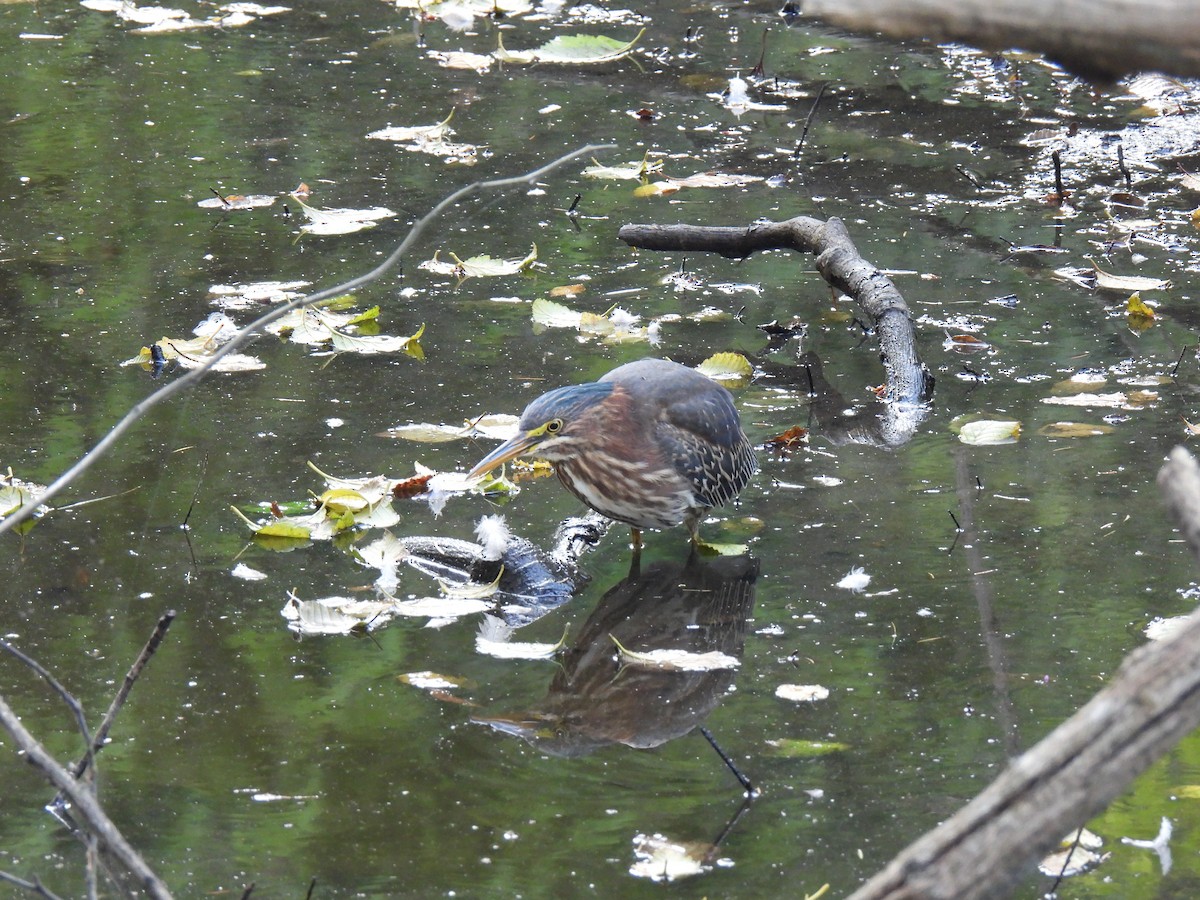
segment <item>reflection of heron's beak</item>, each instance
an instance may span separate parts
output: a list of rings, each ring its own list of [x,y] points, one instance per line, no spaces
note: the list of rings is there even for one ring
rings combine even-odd
[[[473,467],[466,477],[470,478],[477,478],[497,467],[528,452],[540,443],[543,436],[524,433],[509,440],[499,446]]]

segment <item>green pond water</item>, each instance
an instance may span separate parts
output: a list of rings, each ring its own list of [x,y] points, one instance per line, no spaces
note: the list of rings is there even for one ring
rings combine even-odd
[[[29,481],[49,483],[162,380],[124,362],[153,341],[184,338],[214,310],[210,286],[285,280],[326,288],[375,266],[437,201],[472,180],[521,174],[586,143],[614,143],[607,165],[659,158],[674,178],[708,171],[762,177],[748,186],[635,197],[636,182],[586,179],[581,159],[526,187],[475,194],[432,223],[399,269],[357,294],[358,309],[380,305],[380,332],[421,336],[425,356],[331,354],[269,335],[248,346],[265,369],[215,375],[151,413],[53,505],[110,498],[50,514],[26,535],[2,537],[3,635],[52,670],[96,723],[161,613],[178,615],[98,756],[100,796],[108,812],[178,896],[304,897],[404,897],[661,896],[664,888],[632,873],[639,834],[718,845],[708,872],[666,888],[679,897],[844,896],[966,801],[1103,686],[1153,618],[1190,612],[1197,575],[1153,484],[1164,455],[1197,419],[1195,193],[1178,180],[1200,153],[1143,108],[1144,89],[1088,86],[1033,59],[869,40],[805,21],[786,24],[769,4],[581,6],[476,21],[466,33],[376,0],[306,2],[243,26],[146,35],[114,14],[67,3],[0,3],[0,465]],[[343,476],[465,470],[495,445],[486,439],[425,445],[376,436],[392,426],[517,412],[540,392],[651,354],[694,364],[721,350],[746,354],[761,376],[735,393],[747,432],[758,445],[796,425],[811,426],[809,445],[789,454],[769,453],[738,506],[717,511],[705,534],[749,542],[752,559],[690,563],[684,531],[648,534],[639,579],[630,580],[626,532],[615,528],[579,563],[588,578],[570,601],[517,633],[516,640],[569,644],[556,660],[507,660],[476,652],[479,615],[445,623],[400,618],[366,636],[294,636],[281,613],[289,597],[368,596],[375,574],[327,541],[281,553],[257,545],[229,506],[305,499],[325,486],[307,464]],[[796,350],[812,351],[848,407],[878,411],[879,353],[804,258],[778,251],[743,260],[630,251],[615,235],[626,222],[740,225],[803,214],[844,219],[863,257],[894,274],[918,321],[918,349],[938,380],[932,406],[910,441],[891,449],[844,442],[814,418]],[[1200,783],[1200,743],[1189,737],[1092,824],[1112,858],[1059,888],[1061,897],[1195,897],[1200,806],[1183,789]],[[81,897],[85,853],[43,808],[53,794],[0,738],[0,869]],[[712,638],[742,665],[689,682],[622,671],[587,638],[634,627],[656,602],[674,610],[664,628],[691,640],[689,594],[722,600]],[[421,500],[397,501],[393,535],[472,539],[479,517],[502,512],[514,533],[542,547],[581,506],[552,479],[529,480],[499,509],[478,494],[452,498],[438,516]],[[523,50],[578,31],[628,41],[646,27],[632,58],[596,65],[493,65],[486,72],[446,68],[428,52]],[[531,303],[570,283],[586,289],[557,303],[599,314],[615,305],[658,324],[659,343],[614,343],[532,323]],[[74,760],[81,740],[62,704],[22,665],[2,661],[0,692],[53,754]],[[1092,291],[1052,274],[1092,259],[1110,271],[1172,280],[1148,329],[1124,314],[1125,294]],[[352,235],[304,235],[292,191],[303,182],[317,208],[388,207],[398,215]],[[538,246],[532,273],[464,281],[418,268],[435,253],[520,258]],[[433,125],[450,115],[468,165],[366,135],[390,126]],[[1066,145],[1065,130],[1112,135],[1139,121],[1159,143],[1124,140],[1139,208],[1110,202],[1125,187],[1109,141]],[[962,415],[1021,422],[1017,443],[968,447],[950,427]],[[1046,403],[1080,370],[1097,376],[1092,393],[1143,392],[1117,404],[1070,407]],[[768,28],[761,108],[730,108],[720,92],[755,66]],[[737,820],[743,791],[695,727],[706,727],[764,793]],[[553,711],[560,730],[533,742],[486,725]],[[1049,207],[1051,139],[1060,140],[1073,209]],[[1152,838],[1165,815],[1174,823],[1174,867],[1119,838]],[[197,206],[217,194],[276,196],[271,207],[228,211]],[[757,325],[799,317],[805,338],[773,343]],[[822,685],[829,698],[800,704],[775,696],[781,684]],[[400,597],[436,595],[434,580],[402,568]],[[1055,437],[1042,429],[1069,420],[1108,428],[1094,437]],[[400,678],[428,670],[460,682],[437,694]],[[991,346],[964,356],[945,340],[967,332]],[[836,586],[856,566],[872,577],[863,594]],[[794,152],[820,85],[828,85],[799,153]],[[233,577],[238,562],[267,574],[260,582]],[[1037,897],[1051,881],[1033,874],[1021,892]],[[1063,253],[1009,252],[1009,246],[1053,245]],[[1174,98],[1184,120],[1193,96],[1180,85]],[[1131,245],[1113,223],[1139,219]]]

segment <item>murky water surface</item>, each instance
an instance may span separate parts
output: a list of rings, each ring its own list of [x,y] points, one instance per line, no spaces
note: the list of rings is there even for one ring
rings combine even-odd
[[[408,336],[425,324],[423,363],[403,354],[330,356],[269,336],[251,346],[265,370],[216,376],[152,413],[58,503],[118,496],[50,515],[23,539],[5,536],[3,633],[53,671],[97,719],[162,611],[179,616],[120,717],[100,761],[100,794],[112,816],[181,897],[256,887],[255,897],[352,896],[658,896],[660,889],[631,873],[644,836],[713,843],[710,872],[676,886],[681,896],[790,897],[826,884],[840,897],[987,784],[1007,761],[1073,712],[1109,677],[1152,618],[1188,612],[1195,573],[1164,512],[1153,479],[1164,454],[1196,419],[1194,191],[1178,181],[1196,150],[1160,116],[1123,143],[1141,209],[1109,201],[1125,188],[1109,138],[1147,115],[1127,85],[1095,90],[1032,60],[869,41],[751,7],[580,8],[476,23],[466,34],[374,0],[309,3],[242,27],[143,35],[114,15],[66,3],[0,4],[0,199],[0,462],[28,481],[49,482],[158,383],[125,360],[160,337],[183,338],[213,310],[210,286],[294,279],[324,288],[376,265],[430,206],[470,180],[518,174],[588,142],[617,144],[606,164],[658,158],[675,178],[709,170],[774,180],[636,198],[633,183],[583,179],[581,160],[529,187],[477,194],[434,222],[403,267],[358,295],[359,308],[380,305],[379,331]],[[401,618],[367,636],[293,637],[280,613],[288,597],[369,596],[374,575],[328,541],[282,554],[255,545],[229,506],[304,499],[324,485],[306,463],[343,476],[465,469],[494,445],[490,441],[414,444],[375,436],[391,426],[518,411],[538,393],[649,354],[694,363],[725,349],[745,353],[764,375],[736,395],[748,431],[759,444],[795,425],[812,425],[809,447],[771,455],[740,503],[704,527],[716,538],[750,541],[753,560],[689,563],[683,533],[650,534],[639,578],[630,578],[625,534],[615,529],[580,563],[591,578],[572,601],[517,633],[517,640],[569,644],[556,661],[506,660],[476,653],[477,615],[448,624]],[[871,410],[882,370],[847,301],[834,300],[806,260],[779,251],[743,261],[629,251],[615,234],[628,221],[739,224],[800,214],[843,217],[865,258],[895,275],[919,322],[920,351],[938,379],[932,412],[911,441],[895,450],[838,442],[811,415],[797,349],[814,352],[847,406]],[[1175,798],[1200,779],[1197,742],[1189,739],[1093,824],[1113,857],[1061,891],[1069,897],[1191,896],[1197,801]],[[0,868],[79,896],[83,853],[42,809],[50,794],[4,738],[0,763]],[[576,31],[628,40],[647,27],[633,58],[597,66],[503,64],[482,73],[441,67],[427,52],[523,50]],[[532,323],[530,303],[569,283],[586,290],[559,303],[601,314],[614,305],[659,323],[660,344],[612,344]],[[616,669],[606,635],[625,630],[740,655],[738,670],[666,677]],[[67,714],[29,672],[10,661],[0,666],[0,691],[53,752],[73,759],[80,743]],[[1110,271],[1170,279],[1152,326],[1138,331],[1119,293],[1096,293],[1052,275],[1091,258]],[[579,505],[552,480],[533,480],[502,509],[515,533],[541,546]],[[398,216],[354,235],[301,237],[293,189],[306,183],[314,207],[390,207]],[[393,534],[469,538],[488,501],[454,497],[438,517],[422,501],[402,501]],[[462,282],[417,267],[435,253],[520,258],[538,245],[533,273]],[[459,163],[365,136],[388,126],[433,125],[452,113]],[[1093,393],[1154,392],[1108,406],[1053,406],[1059,383],[1084,369],[1104,378]],[[1021,422],[1018,443],[967,447],[949,427],[962,414]],[[750,99],[779,109],[728,109],[718,94],[757,63],[765,29],[767,83]],[[1048,142],[1073,124],[1090,143],[1059,143],[1075,210],[1056,216]],[[1156,834],[1162,815],[1175,820],[1175,867],[1165,878],[1153,854],[1118,841]],[[742,790],[697,729],[701,722],[765,793],[736,822]],[[237,212],[197,207],[212,195],[275,195],[274,206]],[[756,325],[798,317],[809,326],[804,340],[772,344]],[[823,685],[829,699],[802,703],[776,698],[780,684]],[[1108,427],[1097,437],[1056,437],[1041,430],[1064,420]],[[400,596],[437,594],[433,580],[404,569]],[[459,684],[434,693],[400,679],[427,670]],[[972,333],[991,347],[963,356],[943,342]],[[836,586],[856,566],[872,577],[863,594]],[[829,84],[799,155],[793,154],[820,85]],[[230,576],[238,561],[268,575],[260,582]]]

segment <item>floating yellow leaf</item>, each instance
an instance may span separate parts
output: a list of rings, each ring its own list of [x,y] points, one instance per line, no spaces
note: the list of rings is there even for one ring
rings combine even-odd
[[[746,357],[739,353],[723,352],[712,355],[695,368],[702,374],[728,387],[743,386],[748,383],[753,374],[753,369]]]

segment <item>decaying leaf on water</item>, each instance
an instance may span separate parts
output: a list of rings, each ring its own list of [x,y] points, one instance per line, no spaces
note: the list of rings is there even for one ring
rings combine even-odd
[[[516,630],[497,616],[483,616],[475,642],[477,652],[499,658],[518,659],[551,659],[565,644],[569,628],[564,627],[563,635],[557,643],[518,642],[510,640]]]
[[[230,572],[230,576],[248,581],[258,581],[265,580],[269,577],[266,573],[255,569],[243,563],[238,563]]]
[[[433,125],[417,126],[392,126],[369,133],[366,137],[370,139],[383,140],[399,143],[406,151],[423,153],[441,158],[451,163],[473,165],[477,162],[480,150],[479,146],[474,144],[455,142],[448,140],[454,131],[449,124],[454,114],[453,110],[442,122]],[[479,68],[476,66],[455,66],[462,68]]]
[[[642,185],[634,190],[634,196],[641,197],[672,194],[686,188],[737,188],[764,181],[764,177],[749,175],[729,174],[714,172],[703,172],[680,178],[667,177],[665,180]]]
[[[537,48],[525,51],[511,51],[504,47],[502,38],[494,55],[500,61],[510,63],[532,63],[574,65],[599,64],[617,61],[629,55],[645,33],[644,27],[631,41],[625,42],[605,36],[580,34],[559,36]]]
[[[289,593],[287,601],[280,614],[287,620],[289,629],[300,634],[308,635],[329,634],[347,634],[358,631],[370,631],[387,623],[393,616],[392,609],[394,604],[384,601],[357,600],[346,597],[329,597],[308,601],[300,600],[295,594]]]
[[[297,194],[291,196],[300,207],[309,221],[299,227],[302,233],[325,236],[341,235],[353,233],[375,227],[383,220],[396,217],[397,213],[385,207],[376,207],[360,209],[344,208],[330,208],[324,209],[313,207],[304,202]]]
[[[1104,370],[1096,369],[1085,369],[1077,372],[1069,378],[1055,383],[1050,388],[1052,394],[1061,395],[1083,393],[1092,391],[1108,382],[1108,375]]]
[[[1140,291],[1135,291],[1129,296],[1125,307],[1125,311],[1129,325],[1134,331],[1141,331],[1153,324],[1157,314],[1154,308],[1141,299]]]
[[[1104,291],[1112,291],[1126,293],[1154,290],[1165,290],[1171,287],[1171,281],[1142,276],[1126,276],[1118,275],[1104,271],[1092,261],[1097,289]]]
[[[453,275],[461,281],[473,277],[496,277],[512,275],[525,272],[531,268],[538,258],[536,243],[527,256],[517,259],[499,259],[486,255],[476,255],[463,260],[451,251],[448,255],[454,262],[447,262],[440,259],[440,251],[436,251],[433,258],[421,263],[418,268],[440,274]]]
[[[519,418],[513,414],[487,414],[458,426],[443,424],[415,423],[393,427],[377,434],[377,437],[396,438],[424,443],[439,443],[470,438],[481,437],[507,440],[516,435]]]
[[[621,165],[611,166],[602,165],[593,159],[593,165],[585,168],[581,174],[586,177],[598,179],[615,180],[631,180],[646,181],[649,175],[662,171],[663,165],[663,160],[650,161],[647,153],[642,160]]]
[[[735,388],[742,387],[748,384],[753,374],[753,369],[746,357],[741,354],[732,352],[723,352],[712,355],[699,364],[696,368],[698,372],[728,388]]]
[[[377,335],[356,335],[337,330],[331,330],[330,339],[334,350],[340,352],[352,352],[366,355],[377,354],[402,353],[418,360],[424,360],[424,351],[419,341],[426,329],[423,323],[412,336]]]
[[[809,443],[808,430],[802,426],[796,425],[777,435],[767,439],[764,443],[764,448],[785,455],[800,449]]]
[[[309,286],[309,281],[266,281],[246,284],[220,284],[210,286],[211,303],[227,310],[242,310],[255,308],[264,305],[286,302],[302,296],[301,290]]]
[[[371,139],[398,142],[421,142],[440,141],[453,132],[449,124],[454,115],[453,109],[445,119],[436,124],[419,126],[390,126],[367,134],[366,138]]]
[[[747,555],[749,551],[748,545],[743,543],[736,543],[714,542],[702,540],[697,540],[694,545],[698,555],[712,557],[735,557]]]
[[[468,581],[457,583],[453,583],[438,579],[438,584],[444,595],[450,599],[486,599],[494,596],[499,588],[500,581],[504,573],[502,565],[494,580],[488,584],[474,581]]]
[[[573,310],[566,306],[544,298],[539,298],[531,305],[531,314],[534,324],[542,327],[575,328],[583,335],[600,337],[605,343],[642,342],[657,343],[659,334],[658,320],[652,320],[648,325],[642,326],[640,318],[616,306],[601,314]]]
[[[381,309],[377,306],[361,312],[341,312],[322,306],[295,310],[266,326],[265,331],[274,334],[288,334],[291,342],[314,346],[329,343],[336,352],[349,352],[366,355],[400,353],[422,361],[425,357],[420,341],[425,331],[425,324],[420,325],[413,335],[401,336],[377,334],[362,335],[349,332],[345,329],[376,322]]]
[[[775,696],[781,699],[797,702],[814,702],[827,699],[831,693],[828,688],[818,685],[782,684],[776,687]]]
[[[528,0],[391,0],[397,8],[415,10],[424,20],[440,20],[451,29],[457,31],[465,31],[473,27],[475,19],[505,19],[527,14],[534,8]]]
[[[454,676],[449,676],[429,671],[422,671],[402,674],[396,677],[398,681],[420,689],[429,691],[454,689],[466,686],[468,682],[466,678]]]
[[[713,844],[702,842],[674,841],[661,834],[638,834],[633,839],[633,850],[636,861],[629,869],[630,875],[656,882],[673,882],[686,878],[701,875],[711,870],[717,847]]]
[[[493,604],[484,600],[468,598],[434,597],[426,597],[411,600],[397,601],[391,604],[390,610],[393,615],[411,617],[424,617],[441,620],[454,619],[485,612],[493,608]]]
[[[443,51],[431,49],[426,52],[427,57],[435,61],[442,67],[452,69],[474,71],[481,74],[489,70],[497,61],[493,54],[482,54],[465,51]]]
[[[1098,436],[1111,433],[1115,431],[1114,427],[1108,424],[1098,423],[1056,422],[1044,425],[1038,429],[1038,434],[1046,437],[1059,438],[1069,438]]]
[[[947,335],[943,345],[947,349],[962,353],[976,352],[992,348],[988,342],[969,334],[960,334],[958,335]]]
[[[212,209],[220,209],[224,211],[235,211],[273,206],[277,198],[273,195],[219,195],[196,202],[199,208]]]
[[[646,652],[637,652],[625,648],[615,636],[610,633],[609,637],[617,648],[620,662],[624,665],[673,671],[710,671],[737,668],[741,665],[737,658],[718,651],[700,653],[677,649],[662,648]]]
[[[1129,410],[1140,409],[1157,402],[1159,395],[1157,391],[1137,390],[1126,392],[1094,393],[1084,393],[1062,396],[1054,396],[1042,398],[1044,404],[1077,407],[1122,409]]]
[[[1108,859],[1111,854],[1098,852],[1104,841],[1099,836],[1084,827],[1070,833],[1062,839],[1057,850],[1047,856],[1039,863],[1038,868],[1041,873],[1050,877],[1071,877],[1081,874]]]

